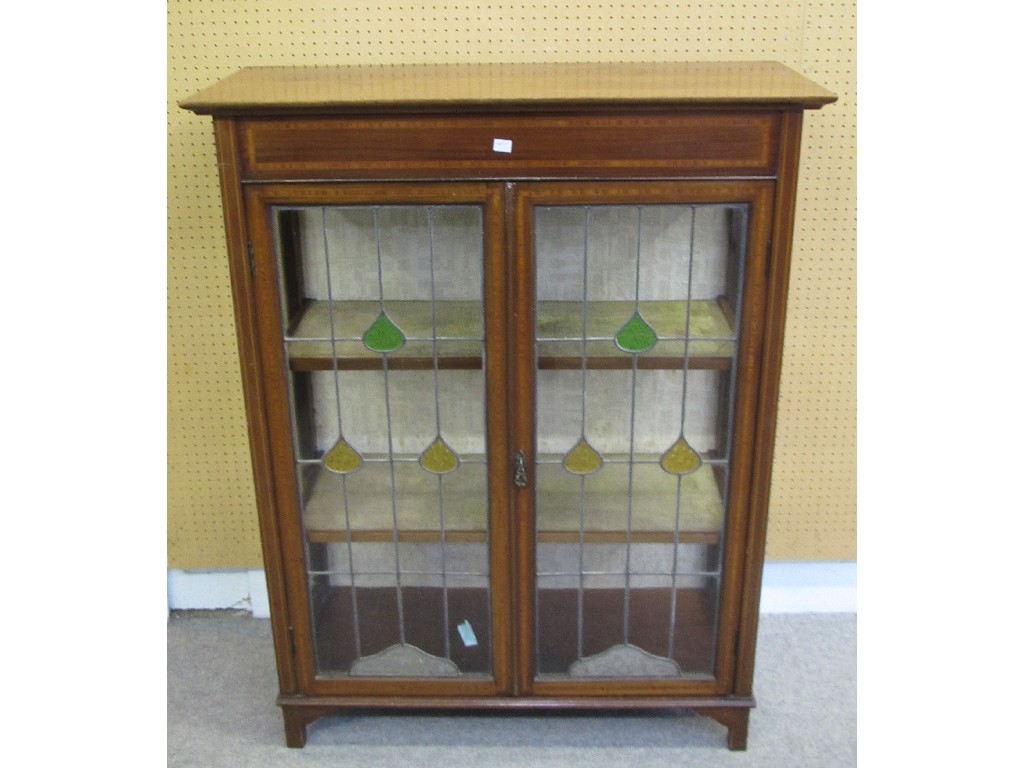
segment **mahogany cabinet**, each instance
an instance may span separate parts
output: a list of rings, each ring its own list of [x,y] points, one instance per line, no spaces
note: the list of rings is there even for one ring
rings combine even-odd
[[[259,515],[287,744],[302,747],[309,722],[347,707],[539,708],[691,708],[725,724],[731,749],[745,749],[752,682],[802,114],[836,97],[780,64],[728,64],[461,65],[246,69],[184,101],[182,107],[213,116]]]

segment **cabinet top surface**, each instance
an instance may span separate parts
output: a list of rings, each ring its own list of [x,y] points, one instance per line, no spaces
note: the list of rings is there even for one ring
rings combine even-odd
[[[508,64],[387,65],[323,67],[260,67],[243,69],[180,102],[180,106],[199,114],[230,115],[282,113],[468,110],[506,109],[545,110],[629,107],[788,107],[817,108],[836,100],[836,95],[788,68],[775,62]]]

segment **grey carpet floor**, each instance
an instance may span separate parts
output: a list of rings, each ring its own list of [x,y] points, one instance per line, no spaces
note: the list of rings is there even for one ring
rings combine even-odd
[[[448,768],[477,768],[481,766],[523,766],[607,768],[630,766],[657,768],[764,766],[840,767],[856,765],[856,614],[769,614],[761,617],[755,677],[757,708],[752,711],[747,752],[728,752],[724,727],[709,719],[686,713],[526,713],[506,714],[356,713],[320,720],[309,727],[306,748],[299,750],[285,748],[281,714],[275,704],[276,678],[269,623],[243,612],[172,612],[168,624],[168,767],[351,766],[444,766]]]

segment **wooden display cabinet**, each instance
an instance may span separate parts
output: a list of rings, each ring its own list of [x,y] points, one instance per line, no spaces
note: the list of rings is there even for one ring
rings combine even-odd
[[[254,473],[287,744],[302,747],[309,722],[347,707],[544,708],[691,708],[727,725],[730,749],[745,749],[752,681],[802,113],[834,101],[835,96],[778,64],[482,65],[246,69],[181,103],[214,119]]]

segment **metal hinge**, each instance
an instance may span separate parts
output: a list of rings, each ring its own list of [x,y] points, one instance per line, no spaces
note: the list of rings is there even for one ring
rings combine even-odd
[[[250,275],[253,279],[255,276],[255,267],[254,250],[253,246],[251,242],[246,245],[248,245],[248,254]]]

